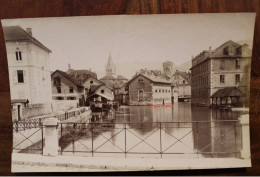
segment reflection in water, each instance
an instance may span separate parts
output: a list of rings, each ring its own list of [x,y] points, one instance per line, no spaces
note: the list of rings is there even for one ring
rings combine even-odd
[[[113,120],[115,126],[99,129],[101,131],[95,132],[94,141],[94,147],[102,146],[98,149],[99,151],[114,152],[121,152],[126,148],[127,152],[157,153],[161,151],[169,156],[173,153],[181,154],[186,157],[192,157],[194,154],[197,157],[237,157],[239,151],[241,146],[241,131],[236,122],[229,120],[237,120],[242,113],[237,112],[216,110],[209,109],[205,107],[193,106],[186,102],[175,103],[173,107],[158,107],[136,106],[123,106],[117,111],[106,116],[103,121]],[[83,143],[90,145],[92,140],[89,138],[83,137],[79,140]],[[138,154],[138,158],[142,155]],[[125,125],[127,129],[125,130]],[[78,144],[77,142],[73,144]]]

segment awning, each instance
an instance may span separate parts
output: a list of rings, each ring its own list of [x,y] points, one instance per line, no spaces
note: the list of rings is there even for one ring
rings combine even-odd
[[[111,101],[114,100],[114,97],[110,97],[110,96],[98,93],[95,93],[89,96],[90,97],[91,97],[95,95],[97,95],[105,98]]]
[[[242,92],[241,90],[236,87],[229,87],[221,89],[220,89],[215,92],[211,97],[212,98],[216,98],[231,97],[241,97],[245,96]]]
[[[27,101],[27,99],[15,99],[11,100],[12,105],[14,103],[26,103]]]

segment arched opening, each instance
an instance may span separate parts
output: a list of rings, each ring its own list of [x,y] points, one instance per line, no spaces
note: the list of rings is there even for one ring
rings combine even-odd
[[[139,101],[143,101],[144,99],[144,91],[142,90],[140,90],[139,89],[138,94]]]

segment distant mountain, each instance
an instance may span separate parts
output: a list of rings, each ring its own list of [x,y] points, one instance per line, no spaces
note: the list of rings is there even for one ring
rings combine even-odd
[[[181,71],[191,72],[190,71],[191,66],[192,68],[192,61],[190,61],[192,60],[188,61],[176,67],[176,70]]]
[[[248,43],[249,48],[252,49],[253,45],[253,41],[251,40],[241,40],[236,42],[241,45],[242,45],[246,43],[247,45]]]

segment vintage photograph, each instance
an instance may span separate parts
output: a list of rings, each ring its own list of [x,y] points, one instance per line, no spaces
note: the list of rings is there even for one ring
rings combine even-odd
[[[234,168],[251,167],[249,127],[250,82],[251,62],[255,17],[255,13],[212,13],[206,14],[127,15],[93,16],[72,17],[7,19],[1,21],[3,28],[8,64],[13,129],[12,172],[45,172],[62,171],[66,172],[95,171],[132,171],[190,169]]]

